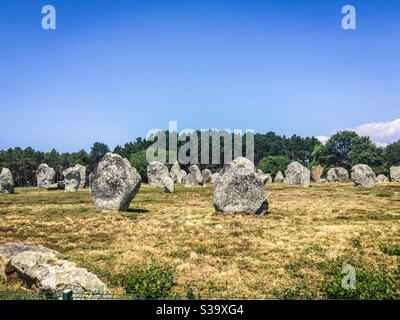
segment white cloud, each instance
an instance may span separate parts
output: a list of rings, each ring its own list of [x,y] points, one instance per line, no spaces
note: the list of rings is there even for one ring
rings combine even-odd
[[[329,138],[330,137],[322,135],[320,136],[315,137],[323,144],[325,144]]]
[[[397,141],[400,137],[400,119],[389,122],[375,122],[361,125],[354,129],[359,135],[364,136],[370,136],[372,140],[378,144],[387,144],[391,142]]]
[[[350,130],[357,132],[361,136],[369,136],[374,143],[379,147],[383,147],[390,143],[394,142],[400,139],[400,119],[395,119],[397,120],[386,122],[374,122],[361,125],[355,128],[345,129]],[[326,136],[322,135],[321,136],[317,136],[317,138],[320,142],[325,143],[330,138]],[[341,131],[340,129],[335,131]]]

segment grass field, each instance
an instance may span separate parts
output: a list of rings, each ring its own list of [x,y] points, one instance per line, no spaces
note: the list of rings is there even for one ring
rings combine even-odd
[[[265,190],[270,205],[269,214],[264,216],[248,215],[226,215],[215,212],[212,203],[213,185],[202,188],[188,188],[178,185],[174,194],[167,194],[160,188],[152,188],[144,184],[131,204],[129,212],[97,212],[88,191],[83,189],[76,193],[41,190],[34,188],[16,188],[16,194],[8,195],[0,194],[0,242],[22,242],[38,244],[60,251],[70,260],[96,274],[115,293],[125,293],[119,281],[132,267],[149,263],[153,257],[158,263],[170,265],[177,273],[170,294],[186,294],[189,289],[193,294],[280,298],[331,298],[336,285],[341,278],[340,272],[343,265],[351,264],[361,276],[358,283],[368,286],[389,286],[393,292],[399,294],[400,216],[400,183],[379,184],[370,189],[355,186],[351,183],[332,183],[328,184],[313,184],[311,188],[293,187],[281,184],[267,184]],[[6,289],[8,285],[0,281],[0,289]]]

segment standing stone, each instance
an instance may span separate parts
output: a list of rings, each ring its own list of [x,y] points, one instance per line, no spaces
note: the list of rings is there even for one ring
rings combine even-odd
[[[185,170],[181,169],[180,172],[180,176],[179,176],[178,176],[178,183],[185,184],[185,179],[186,181],[187,174]],[[180,180],[182,182],[179,182],[179,178],[180,177]]]
[[[363,164],[359,164],[355,166],[354,166],[351,171],[351,177],[354,182],[357,186],[372,187],[374,187],[376,182],[375,183],[376,176],[374,172],[368,165]]]
[[[203,178],[200,170],[198,166],[196,165],[191,165],[189,168],[189,174],[186,176],[185,181],[185,186],[189,187],[196,186],[203,186]]]
[[[286,172],[285,170],[285,172],[286,178],[288,183],[293,186],[298,186],[309,187],[310,183],[310,178],[311,174],[310,170],[301,165],[299,162],[293,162],[288,165]]]
[[[131,167],[130,162],[126,159],[117,154],[107,153],[102,159],[90,176],[90,193],[98,211],[107,210],[112,210],[127,211],[131,201],[137,193],[141,184],[141,178],[135,168]]]
[[[379,183],[385,183],[389,182],[389,180],[385,175],[381,174],[376,177],[376,182]]]
[[[85,188],[87,186],[86,181],[86,167],[80,164],[77,164],[73,167],[80,171],[80,182],[79,187],[81,188]]]
[[[181,181],[177,181],[180,179],[178,178],[182,179],[180,172],[180,166],[178,161],[175,161],[172,167],[171,168],[170,172],[170,176],[174,182],[174,183],[179,182],[177,183],[182,183]]]
[[[0,175],[0,193],[3,193],[10,194],[14,193],[14,187],[13,178],[11,172],[8,168],[2,168]]]
[[[211,179],[211,183],[215,184],[217,180],[218,179],[220,174],[218,173],[213,173]]]
[[[39,165],[39,166],[36,173],[37,185],[40,188],[46,188],[53,184],[55,175],[55,170],[44,163],[43,163]]]
[[[264,184],[269,183],[273,182],[272,181],[272,179],[270,175],[269,174],[265,174],[262,170],[258,169],[257,168],[257,173],[262,179],[264,183]]]
[[[327,176],[327,181],[330,182],[346,182],[348,179],[349,181],[349,176],[348,172],[345,168],[339,167],[337,168],[332,168],[328,171]]]
[[[174,191],[174,182],[171,177],[167,176],[165,176],[163,182],[164,188],[164,192],[169,193],[173,193]]]
[[[276,175],[274,181],[276,183],[283,183],[284,179],[283,173],[280,170]]]
[[[398,182],[400,182],[400,166],[392,166],[390,169],[390,173],[391,181]]]
[[[147,173],[148,179],[150,186],[157,187],[164,187],[163,181],[166,176],[170,176],[167,166],[162,163],[158,161],[152,161],[147,167]]]
[[[324,168],[319,165],[315,165],[317,166],[313,166],[311,170],[311,175],[314,181],[319,183],[324,170]]]
[[[214,186],[213,199],[213,203],[216,211],[227,213],[248,213],[265,214],[268,210],[268,202],[265,195],[264,188],[264,182],[261,176],[256,172],[254,164],[249,160],[243,157],[238,157],[229,164],[224,166]]]
[[[81,182],[80,170],[75,166],[67,169],[63,171],[65,190],[65,192],[77,192]]]
[[[208,183],[206,182],[211,182],[212,172],[208,169],[204,169],[202,172],[202,174],[203,182]]]

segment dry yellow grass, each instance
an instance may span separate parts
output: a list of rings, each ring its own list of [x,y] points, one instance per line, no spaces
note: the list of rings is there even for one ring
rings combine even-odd
[[[95,273],[117,293],[124,293],[112,280],[123,274],[129,266],[149,262],[152,257],[161,262],[170,263],[178,272],[174,293],[183,294],[185,282],[190,282],[196,293],[208,295],[273,297],[276,293],[295,286],[299,281],[316,297],[324,297],[319,285],[324,276],[320,265],[341,256],[345,261],[358,260],[370,270],[384,269],[390,273],[398,267],[398,257],[382,253],[381,246],[400,246],[400,183],[380,184],[371,189],[356,187],[351,183],[313,184],[311,188],[292,187],[281,184],[267,184],[265,189],[270,206],[270,214],[265,216],[249,215],[226,215],[215,212],[212,203],[212,185],[202,188],[188,188],[178,185],[174,194],[165,194],[161,188],[152,188],[144,184],[133,201],[129,212],[97,212],[87,190],[81,190],[77,193],[41,190],[34,188],[17,188],[14,195],[0,194],[0,242],[24,242],[43,245],[60,251],[69,259]]]

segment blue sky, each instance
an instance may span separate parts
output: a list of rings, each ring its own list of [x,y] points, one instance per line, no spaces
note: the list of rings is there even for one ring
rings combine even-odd
[[[2,0],[0,6],[0,149],[31,146],[40,150],[76,151],[83,148],[88,150],[94,141],[106,142],[111,148],[146,134],[152,128],[168,129],[168,120],[178,120],[178,129],[253,129],[258,132],[274,131],[279,134],[309,136],[328,136],[339,129],[356,129],[364,134],[370,134],[376,143],[383,144],[400,139],[400,58],[400,2],[396,0],[352,1],[326,0],[304,1],[216,1],[148,1]],[[44,31],[41,27],[41,7],[49,3],[56,8],[57,29]],[[343,30],[341,26],[341,9],[346,3],[356,7],[357,30]]]

